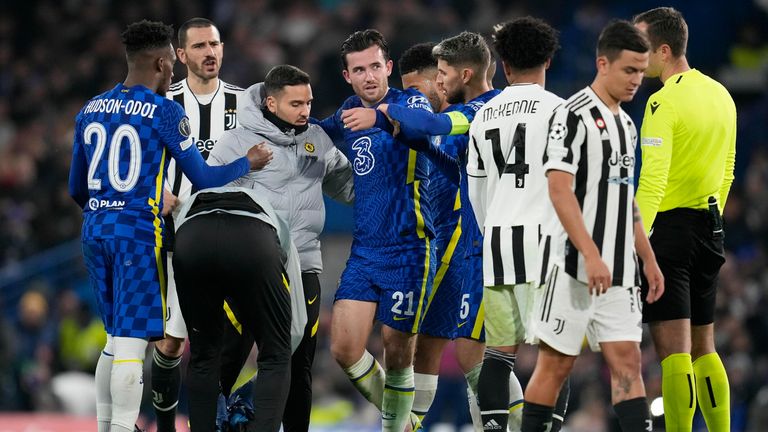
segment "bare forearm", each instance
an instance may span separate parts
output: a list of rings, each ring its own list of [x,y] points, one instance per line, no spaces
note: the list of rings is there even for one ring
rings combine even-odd
[[[646,233],[637,203],[633,201],[633,216],[634,226],[635,248],[638,256],[645,262],[655,259],[655,256]]]

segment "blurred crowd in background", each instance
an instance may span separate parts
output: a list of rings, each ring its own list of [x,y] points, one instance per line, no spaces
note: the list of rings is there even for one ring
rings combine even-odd
[[[544,18],[561,31],[561,46],[548,75],[547,87],[564,98],[592,81],[594,73],[594,44],[603,25],[613,17],[630,18],[635,13],[663,4],[680,8],[690,27],[688,58],[692,66],[724,82],[737,102],[739,121],[736,180],[725,210],[727,262],[721,273],[716,322],[716,342],[730,376],[734,431],[768,428],[768,208],[768,0],[699,1],[695,2],[525,0],[512,2],[500,0],[382,0],[368,1],[168,0],[127,2],[104,0],[10,0],[0,4],[0,328],[0,411],[70,410],[59,379],[74,373],[92,373],[105,338],[81,261],[78,241],[82,213],[66,193],[71,150],[73,119],[86,100],[124,80],[126,67],[120,34],[127,24],[147,17],[177,26],[193,16],[205,16],[216,22],[225,43],[222,79],[244,87],[260,81],[272,66],[288,62],[310,73],[315,100],[312,113],[316,118],[331,114],[352,91],[340,74],[339,44],[356,29],[377,28],[389,39],[393,59],[413,43],[440,40],[466,29],[489,35],[494,24],[525,13]],[[324,246],[323,315],[315,374],[316,424],[329,424],[349,417],[364,423],[376,419],[328,355],[328,319],[337,279],[347,257],[351,231],[349,209],[330,205]],[[611,430],[607,371],[599,356],[588,354],[579,358],[572,380],[571,406],[566,424],[570,430]],[[468,423],[462,374],[447,350],[438,397],[428,420],[460,424]],[[649,398],[660,396],[660,368],[651,344],[644,344],[644,369]],[[658,80],[648,80],[634,101],[624,107],[639,125],[647,96],[660,87]],[[521,354],[516,371],[525,384],[535,362],[535,348]],[[184,66],[178,63],[174,81],[187,75]],[[506,85],[500,72],[495,79],[497,89]],[[399,86],[396,67],[389,85]],[[374,338],[372,351],[381,352]]]

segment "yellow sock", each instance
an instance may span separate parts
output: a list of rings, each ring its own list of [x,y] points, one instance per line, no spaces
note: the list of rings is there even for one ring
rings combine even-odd
[[[668,356],[661,362],[662,370],[662,393],[666,431],[671,432],[690,432],[692,428],[692,423],[696,405],[696,393],[694,389],[694,373],[690,354],[684,353],[676,353]]]
[[[696,379],[696,383],[699,405],[706,422],[708,430],[712,432],[730,431],[730,394],[728,378],[723,364],[717,353],[710,353],[699,358],[693,362],[693,368]]]

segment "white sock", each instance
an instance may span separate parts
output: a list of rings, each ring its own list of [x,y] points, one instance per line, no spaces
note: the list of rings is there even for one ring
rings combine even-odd
[[[438,375],[425,374],[419,373],[414,373],[414,377],[415,391],[412,412],[418,416],[420,421],[422,421],[428,412],[434,400],[438,384]]]
[[[508,423],[508,430],[514,432],[521,431],[522,423],[524,393],[520,383],[513,370],[512,369],[509,379],[509,387],[510,401]]]
[[[344,371],[357,389],[363,396],[381,411],[385,384],[385,373],[383,369],[376,359],[366,350],[360,360],[348,368],[345,368]]]
[[[467,394],[469,409],[474,431],[479,432],[483,432],[483,428],[481,412],[477,398],[472,390],[468,385],[467,390]]]
[[[382,407],[382,432],[402,432],[409,421],[414,399],[414,379],[413,366],[403,369],[388,370],[386,374],[386,381],[383,398]]]
[[[477,391],[479,378],[482,367],[482,361],[473,367],[471,370],[464,374],[469,388],[470,388],[474,395],[477,395]]]
[[[111,432],[122,431],[117,426],[133,432],[134,425],[138,417],[143,391],[143,362],[148,342],[142,339],[126,337],[114,337],[114,357],[111,374],[110,388],[112,397],[112,425]]]
[[[98,432],[110,432],[110,428],[112,413],[112,402],[110,390],[110,385],[114,346],[113,345],[113,339],[111,335],[107,335],[107,340],[97,363],[95,372],[96,392],[96,408],[98,428]]]

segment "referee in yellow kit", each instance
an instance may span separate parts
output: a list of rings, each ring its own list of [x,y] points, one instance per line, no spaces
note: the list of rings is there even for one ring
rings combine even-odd
[[[659,78],[665,85],[648,100],[641,129],[642,168],[636,198],[643,219],[651,233],[650,241],[666,281],[666,293],[654,304],[644,304],[643,321],[649,323],[656,350],[661,360],[665,422],[667,431],[691,431],[697,398],[709,431],[730,431],[729,383],[723,363],[715,351],[713,327],[717,279],[720,267],[724,264],[722,213],[734,176],[736,129],[736,111],[734,102],[726,89],[713,79],[690,67],[685,56],[688,36],[687,24],[678,10],[661,6],[633,17],[635,25],[647,34],[651,45],[650,63],[644,75]]]

